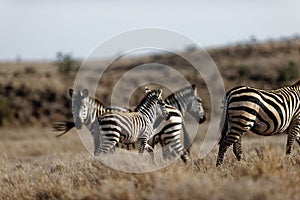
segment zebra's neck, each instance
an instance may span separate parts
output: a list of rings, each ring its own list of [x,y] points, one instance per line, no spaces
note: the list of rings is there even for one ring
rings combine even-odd
[[[281,105],[287,108],[284,108],[294,115],[300,116],[300,85],[291,85],[293,86],[288,86],[274,90],[261,90],[259,91],[264,91],[268,93],[274,94],[274,95],[277,99],[277,101],[281,103]]]
[[[150,98],[148,98],[144,99],[144,101],[134,110],[137,112],[139,112],[145,115],[150,121],[152,123],[156,117],[156,109],[157,103],[154,99]]]
[[[87,117],[84,122],[85,125],[89,128],[91,128],[93,123],[94,124],[97,121],[98,117],[102,115],[105,111],[106,113],[106,109],[104,105],[104,104],[99,101],[94,99],[95,98],[88,97],[87,102],[88,109],[88,113]]]
[[[294,86],[294,89],[299,96],[300,96],[300,85],[296,85],[298,86]]]
[[[295,104],[295,109],[298,115],[300,115],[300,85],[298,84],[296,85],[291,87],[292,92],[293,90],[295,100],[293,101]]]
[[[187,110],[188,106],[188,105],[190,102],[190,100],[191,96],[187,93],[183,91],[179,91],[181,92],[176,92],[170,96],[165,99],[165,102],[170,105],[176,108],[177,109],[184,115]]]

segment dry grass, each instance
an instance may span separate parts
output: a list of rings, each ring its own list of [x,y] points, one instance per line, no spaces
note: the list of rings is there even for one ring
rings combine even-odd
[[[196,160],[199,145],[195,143],[192,154],[194,161],[190,167],[184,166],[180,160],[161,170],[142,174],[127,173],[111,169],[93,158],[85,149],[81,143],[75,131],[59,139],[55,138],[50,129],[2,129],[0,134],[1,138],[0,145],[0,182],[1,186],[0,193],[0,199],[125,199],[297,199],[299,194],[300,174],[299,168],[300,162],[300,147],[296,145],[292,156],[288,157],[284,156],[285,142],[285,137],[256,137],[252,139],[243,139],[243,146],[247,161],[237,162],[233,156],[231,149],[227,153],[224,165],[220,169],[215,167],[217,149],[216,146],[209,155],[201,160]]]
[[[102,88],[98,88],[97,94],[105,103],[109,103],[111,92],[119,78],[127,71],[144,63],[160,63],[171,67],[183,75],[192,83],[196,83],[206,111],[208,119],[200,128],[199,133],[192,148],[193,164],[187,167],[179,160],[167,167],[157,171],[140,174],[126,173],[109,168],[93,158],[84,147],[75,131],[58,139],[48,127],[53,120],[71,119],[70,112],[71,101],[67,94],[67,89],[73,86],[75,74],[65,75],[58,73],[57,68],[53,63],[0,63],[0,96],[1,104],[0,111],[10,116],[2,120],[4,126],[0,130],[0,199],[298,199],[300,192],[300,148],[296,143],[292,156],[285,156],[285,149],[286,137],[282,136],[269,138],[256,136],[248,138],[243,138],[243,148],[246,160],[238,163],[234,157],[231,148],[227,153],[222,168],[216,168],[217,145],[204,159],[197,160],[198,152],[210,121],[210,98],[206,85],[201,77],[195,74],[189,64],[179,57],[172,55],[157,55],[141,58],[121,59],[113,64],[103,80],[99,80]],[[261,44],[239,45],[221,49],[209,50],[210,54],[216,63],[223,77],[224,83],[227,90],[237,85],[243,84],[261,88],[275,88],[292,83],[297,77],[287,77],[291,75],[298,75],[300,63],[300,41],[298,37],[293,40]],[[137,80],[150,78],[138,73],[132,73],[128,78],[133,81],[125,87],[121,87],[125,93],[139,85]],[[136,91],[130,100],[130,105],[135,105],[142,94]],[[173,81],[173,85],[178,84],[176,79],[166,73],[162,75]],[[185,52],[196,56],[202,53],[197,51]],[[90,81],[97,81],[97,78],[90,77]],[[129,101],[119,98],[120,102]],[[289,69],[291,62],[294,69]],[[170,91],[164,90],[165,95]],[[286,73],[286,77],[281,75]]]

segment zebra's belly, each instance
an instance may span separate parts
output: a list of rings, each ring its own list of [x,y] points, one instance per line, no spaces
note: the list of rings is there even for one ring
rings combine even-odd
[[[121,136],[120,141],[121,143],[126,144],[132,144],[138,141],[139,138],[133,139],[135,138],[122,138]]]
[[[142,136],[143,138],[143,133],[146,132],[146,128],[144,127],[133,127],[130,129],[130,133],[128,130],[124,130],[123,128],[122,133],[120,136],[120,142],[124,144],[131,144],[137,142]]]
[[[256,122],[250,130],[250,132],[251,132],[258,135],[266,136],[270,136],[278,134],[281,134],[285,132],[286,128],[286,127],[277,128],[276,126],[276,129],[272,123],[266,123],[268,124],[261,122]]]
[[[131,134],[124,130],[122,130],[122,134],[120,136],[120,142],[124,144],[130,144],[135,142],[139,139],[138,138],[136,134]]]

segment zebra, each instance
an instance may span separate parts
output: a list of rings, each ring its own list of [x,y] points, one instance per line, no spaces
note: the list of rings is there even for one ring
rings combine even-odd
[[[168,120],[170,117],[168,112],[166,109],[165,104],[162,98],[162,89],[152,90],[145,87],[146,95],[140,103],[133,112],[109,112],[105,113],[99,117],[99,134],[94,136],[95,145],[95,150],[94,155],[97,156],[108,152],[116,146],[119,142],[124,143],[133,143],[139,140],[139,153],[143,153],[145,148],[149,151],[153,153],[153,148],[147,144],[149,139],[154,132],[153,124],[158,117],[162,116],[164,120]]]
[[[293,141],[296,140],[300,146],[299,136],[300,126],[300,80],[295,84],[274,90],[265,90],[244,86],[239,86],[234,88],[227,92],[223,102],[224,106],[223,111],[223,126],[221,130],[221,137],[219,143],[219,148],[216,166],[223,164],[224,156],[228,148],[233,144],[233,151],[236,158],[240,161],[243,157],[241,142],[242,135],[250,131],[256,134],[264,136],[271,136],[277,134],[286,133],[287,135],[286,155],[290,155],[292,150]]]
[[[188,160],[188,157],[191,141],[188,133],[185,127],[183,118],[186,112],[190,113],[198,122],[199,124],[203,123],[206,119],[204,109],[202,105],[202,99],[198,96],[196,84],[191,85],[174,92],[164,99],[167,103],[166,108],[170,115],[171,119],[161,124],[157,122],[154,123],[155,133],[149,140],[149,145],[153,148],[158,143],[160,143],[162,147],[170,147],[175,154],[180,155],[181,158],[186,164]],[[63,121],[65,122],[56,122],[53,126],[54,130],[59,131],[65,131],[61,135],[67,132],[75,126],[74,122]],[[126,147],[128,150],[131,148],[135,149],[135,143],[130,144],[119,144],[122,148]],[[184,141],[185,146],[183,148],[180,140],[181,136],[181,129],[183,129]],[[165,159],[169,152],[168,148],[164,148],[167,150],[162,152]],[[156,120],[160,122],[162,120]],[[119,109],[121,107],[116,107]]]
[[[188,86],[177,91],[176,91],[165,98],[164,100],[167,104],[172,106],[179,110],[184,118],[186,113],[188,112],[189,113],[196,119],[199,124],[202,124],[206,119],[205,112],[202,104],[202,100],[198,95],[197,88],[195,84],[191,84],[193,85]],[[184,148],[189,154],[192,142],[190,137],[185,127],[185,123],[183,122],[182,126],[183,130],[183,134]],[[163,134],[161,136],[163,139]]]
[[[71,87],[69,90],[69,95],[72,99],[72,113],[75,121],[62,121],[54,122],[53,125],[54,130],[59,131],[64,131],[56,137],[60,137],[66,133],[74,127],[81,129],[83,123],[87,127],[93,136],[98,134],[98,118],[103,114],[107,112],[113,111],[126,112],[130,112],[131,110],[127,108],[115,106],[110,107],[106,107],[104,103],[98,98],[93,98],[88,95],[89,91],[85,89],[76,93]]]
[[[72,112],[73,116],[77,116],[81,110],[79,109],[90,109],[87,111],[90,111],[89,116],[83,123],[89,130],[92,134],[94,133],[91,132],[98,123],[97,118],[104,113],[111,111],[131,112],[132,110],[128,108],[124,107],[116,106],[107,106],[98,98],[93,98],[90,96],[88,96],[89,91],[87,89],[83,89],[82,91],[75,92],[74,89],[70,88],[68,92],[73,101],[72,104]],[[63,132],[56,136],[57,137],[61,137],[73,128],[74,128],[76,123],[73,122],[75,121],[55,121],[52,125],[53,130]],[[79,123],[81,122],[80,121],[77,117],[78,122],[77,125],[83,125]],[[78,127],[79,129],[82,127]]]
[[[206,119],[204,109],[202,105],[202,99],[198,96],[197,92],[197,88],[195,84],[191,85],[174,92],[164,99],[165,103],[167,104],[166,107],[169,113],[175,119],[165,122],[164,126],[156,129],[155,134],[151,137],[149,141],[149,145],[153,147],[159,143],[163,148],[163,155],[164,159],[168,159],[171,155],[171,150],[175,156],[180,155],[183,162],[187,164],[189,160],[188,156],[190,151],[191,140],[187,131],[184,124],[184,117],[186,112],[190,113],[198,122],[199,124],[203,123]],[[181,130],[183,130],[184,142],[184,146],[182,146],[181,141]]]
[[[171,156],[176,157],[176,156],[180,156],[180,157],[185,164],[188,164],[189,160],[188,155],[188,153],[184,148],[181,142],[181,133],[183,125],[183,119],[182,115],[180,111],[174,107],[167,104],[165,106],[168,113],[169,113],[170,119],[166,121],[161,120],[163,119],[157,118],[155,121],[153,126],[154,126],[155,131],[154,135],[152,135],[148,141],[149,146],[153,149],[154,149],[156,144],[160,143],[163,149],[163,156],[164,160],[171,159]]]

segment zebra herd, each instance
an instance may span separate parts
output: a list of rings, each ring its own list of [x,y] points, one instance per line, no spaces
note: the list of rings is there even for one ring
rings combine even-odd
[[[200,124],[205,121],[205,113],[202,104],[202,100],[198,95],[196,85],[193,85],[183,88],[173,93],[163,100],[162,95],[162,89],[149,90],[146,86],[145,90],[146,94],[137,107],[133,111],[127,108],[116,106],[106,106],[97,98],[90,97],[87,89],[76,92],[72,89],[69,90],[69,94],[72,99],[72,105],[73,121],[64,121],[54,122],[53,127],[55,131],[64,131],[58,137],[64,134],[74,127],[80,130],[83,124],[88,128],[92,135],[94,143],[94,155],[98,156],[109,153],[117,147],[124,146],[128,149],[138,143],[139,147],[139,153],[143,153],[146,149],[154,160],[154,147],[159,143],[163,149],[163,158],[168,159],[175,157],[180,156],[184,163],[189,163],[189,155],[191,140],[185,126],[184,119],[185,113],[190,113],[197,121]],[[216,165],[219,166],[223,164],[224,157],[228,148],[233,144],[233,152],[238,161],[243,159],[241,143],[241,138],[245,133],[250,132],[260,135],[267,136],[284,133],[288,134],[286,149],[286,154],[291,154],[292,146],[295,139],[300,146],[300,80],[293,85],[274,90],[265,90],[242,86],[236,87],[227,92],[223,100],[223,114],[221,123],[221,130],[218,155]],[[183,134],[183,145],[182,142],[182,132]]]
[[[135,145],[135,141],[126,139],[125,136],[118,135],[116,131],[111,131],[116,128],[121,130],[117,131],[123,133],[127,128],[128,135],[133,134],[128,132],[141,124],[147,125],[150,122],[145,119],[141,119],[134,122],[121,124],[117,122],[117,118],[125,113],[129,113],[136,111],[150,115],[150,102],[146,97],[151,94],[157,92],[157,90],[152,91],[152,93],[146,88],[147,93],[144,99],[138,107],[133,111],[127,108],[119,107],[107,107],[99,100],[88,96],[88,90],[85,89],[76,93],[71,88],[69,91],[69,95],[73,98],[72,109],[74,118],[74,122],[70,121],[55,122],[52,127],[58,131],[64,131],[59,136],[64,134],[74,127],[80,130],[83,123],[88,128],[92,135],[94,140],[94,155],[98,155],[102,152],[106,153],[109,149],[105,150],[104,140],[100,140],[106,136],[106,140],[113,140],[114,142],[108,146],[124,146]],[[163,100],[159,98],[159,103],[164,106],[169,116],[168,120],[163,121],[159,115],[155,120],[153,126],[155,130],[147,140],[148,145],[147,148],[152,150],[156,144],[160,143],[163,148],[163,157],[166,159],[170,159],[170,155],[176,156],[180,156],[182,160],[186,163],[189,161],[188,156],[190,141],[191,141],[184,125],[184,121],[183,117],[187,111],[189,113],[200,123],[202,123],[206,120],[201,98],[197,95],[197,89],[195,85],[191,85],[175,92]],[[184,148],[181,142],[181,131],[183,129],[185,144]],[[114,119],[112,120],[108,120],[103,117]],[[134,140],[143,139],[139,137]],[[100,123],[101,118],[101,127],[99,127]],[[101,143],[102,147],[99,146]]]

